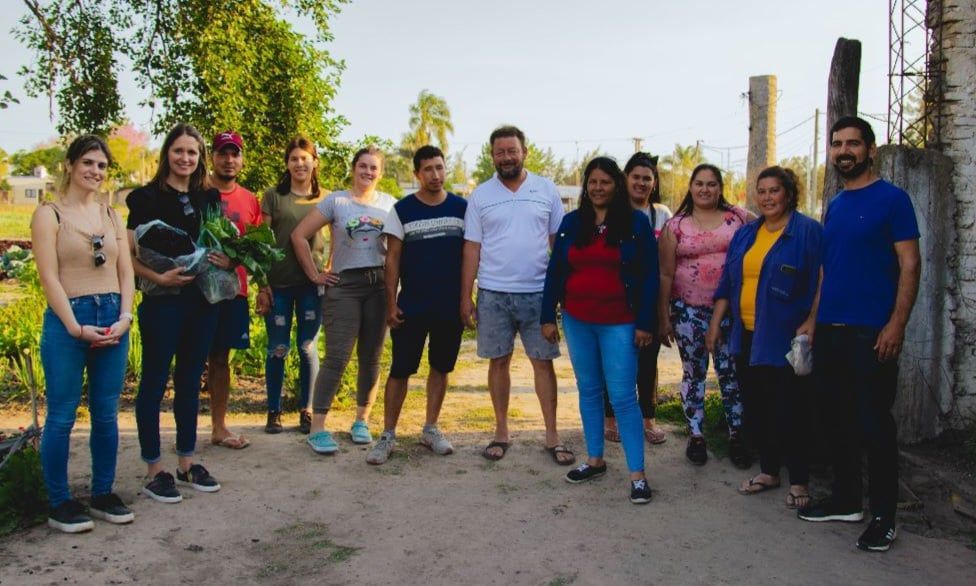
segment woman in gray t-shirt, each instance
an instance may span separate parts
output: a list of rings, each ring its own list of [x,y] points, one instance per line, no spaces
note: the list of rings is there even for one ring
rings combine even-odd
[[[383,173],[383,155],[376,147],[368,147],[357,152],[352,161],[352,185],[349,190],[333,193],[316,205],[293,231],[291,237],[297,260],[311,281],[327,287],[323,303],[323,324],[326,346],[324,363],[316,379],[313,392],[311,430],[307,442],[316,453],[335,453],[338,447],[333,437],[325,428],[325,420],[355,345],[358,359],[357,415],[350,431],[353,443],[367,444],[373,441],[366,422],[375,398],[379,373],[379,363],[386,331],[386,305],[384,283],[385,240],[382,235],[385,220],[396,199],[375,189]],[[331,227],[330,266],[320,271],[314,263],[308,241],[309,236],[327,225]]]

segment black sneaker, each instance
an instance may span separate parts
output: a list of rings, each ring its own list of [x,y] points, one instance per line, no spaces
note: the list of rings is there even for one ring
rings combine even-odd
[[[79,533],[89,531],[94,528],[94,524],[84,505],[75,499],[71,499],[62,503],[56,508],[51,511],[48,518],[48,526],[66,533]]]
[[[264,431],[268,434],[277,434],[282,432],[283,428],[281,422],[281,411],[269,411],[267,415],[267,422]]]
[[[861,522],[864,517],[863,511],[859,508],[851,508],[839,507],[829,498],[815,502],[808,506],[799,510],[797,514],[799,519],[812,522],[823,522],[834,521],[854,523]]]
[[[592,466],[586,463],[584,463],[566,474],[565,479],[567,482],[575,484],[582,483],[601,476],[605,474],[607,469],[606,464],[598,467]]]
[[[206,468],[199,464],[193,464],[187,472],[183,472],[177,468],[177,479],[180,484],[186,485],[202,492],[215,492],[220,490],[221,486],[217,480],[209,474]]]
[[[867,551],[875,551],[880,552],[887,551],[897,536],[897,531],[893,520],[886,520],[880,517],[873,518],[868,527],[859,538],[856,543],[857,548]]]
[[[689,440],[686,450],[686,456],[689,461],[696,465],[704,465],[707,461],[707,445],[703,436],[692,436]]]
[[[127,508],[121,499],[114,493],[92,496],[90,503],[90,513],[92,517],[99,518],[114,524],[124,524],[131,523],[134,519],[134,515],[131,510]]]
[[[630,501],[634,504],[645,504],[650,502],[652,498],[652,492],[648,484],[646,479],[640,479],[631,481],[631,488]]]
[[[299,432],[306,435],[310,434],[311,422],[311,414],[309,411],[302,409],[300,413]]]
[[[738,433],[732,433],[729,439],[729,456],[731,461],[737,468],[744,469],[750,468],[752,464],[752,456],[748,447],[745,442]]]
[[[159,502],[172,504],[181,502],[183,497],[176,487],[174,477],[166,471],[160,471],[142,490],[143,494]]]

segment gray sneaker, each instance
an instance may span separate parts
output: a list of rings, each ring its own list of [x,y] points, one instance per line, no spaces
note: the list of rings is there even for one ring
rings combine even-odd
[[[395,438],[391,433],[384,432],[370,450],[366,458],[367,463],[373,465],[380,465],[387,461],[395,446]]]
[[[450,442],[436,426],[425,426],[420,439],[420,443],[430,449],[435,453],[439,455],[448,455],[453,453],[453,447]]]

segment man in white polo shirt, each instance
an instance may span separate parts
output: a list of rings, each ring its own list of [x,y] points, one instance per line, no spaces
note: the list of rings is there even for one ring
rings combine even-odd
[[[523,166],[526,153],[524,132],[513,126],[502,126],[491,133],[490,144],[496,175],[476,188],[470,197],[465,217],[465,243],[463,255],[461,305],[462,318],[468,327],[477,327],[477,354],[490,360],[488,384],[496,420],[494,440],[481,452],[484,457],[493,461],[502,459],[509,448],[508,409],[511,383],[510,370],[515,334],[519,334],[534,371],[535,389],[541,405],[546,431],[546,449],[557,464],[571,465],[576,456],[560,442],[556,426],[557,386],[552,360],[559,356],[559,347],[542,337],[540,323],[541,301],[549,250],[564,213],[559,195],[552,181],[526,171]],[[471,298],[476,274],[478,279],[477,306]]]

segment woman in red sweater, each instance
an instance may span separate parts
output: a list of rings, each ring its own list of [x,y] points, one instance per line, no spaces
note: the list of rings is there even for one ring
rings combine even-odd
[[[631,480],[631,503],[644,504],[652,498],[644,470],[643,428],[635,390],[638,349],[651,344],[656,325],[656,299],[658,287],[657,247],[647,216],[630,207],[624,174],[612,159],[599,157],[592,160],[585,169],[579,209],[566,215],[558,231],[546,275],[541,321],[543,336],[553,343],[559,340],[555,317],[557,302],[563,308],[563,326],[580,396],[579,405],[588,455],[587,461],[566,475],[567,482],[580,483],[605,474],[603,392],[607,390],[616,415]]]

